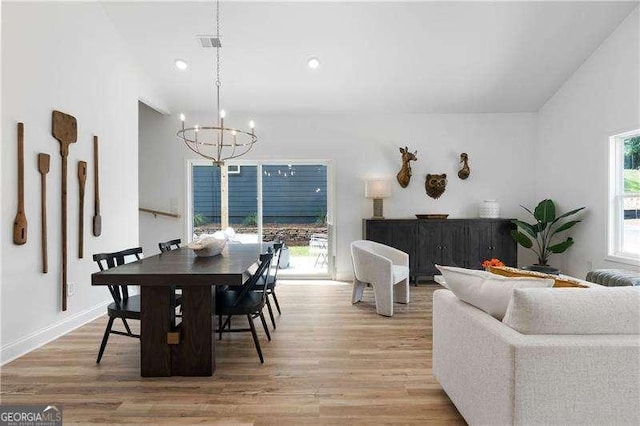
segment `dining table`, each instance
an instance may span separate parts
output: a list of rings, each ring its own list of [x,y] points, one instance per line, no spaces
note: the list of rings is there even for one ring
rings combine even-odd
[[[92,286],[122,285],[136,285],[140,287],[140,369],[142,377],[193,376],[212,376],[215,370],[214,346],[212,317],[215,313],[215,286],[242,286],[248,271],[258,260],[260,254],[268,251],[270,243],[244,244],[233,244],[229,243],[219,255],[208,257],[198,257],[193,250],[185,247],[148,257],[103,271],[92,274]],[[174,325],[175,308],[171,302],[176,298],[172,293],[177,285],[181,288],[181,323]]]

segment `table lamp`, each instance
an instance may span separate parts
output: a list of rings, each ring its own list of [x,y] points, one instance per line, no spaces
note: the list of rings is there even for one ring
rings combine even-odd
[[[373,219],[383,219],[383,199],[389,197],[391,194],[391,186],[389,180],[378,179],[374,180],[365,180],[365,198],[373,198]]]

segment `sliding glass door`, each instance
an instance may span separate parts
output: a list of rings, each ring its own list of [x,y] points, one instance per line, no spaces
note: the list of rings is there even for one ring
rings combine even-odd
[[[282,241],[286,244],[281,257],[280,275],[299,278],[331,278],[333,269],[331,174],[330,163],[321,161],[285,161],[231,162],[220,168],[199,160],[194,160],[188,163],[188,210],[190,214],[187,232],[190,236],[208,233],[231,226],[237,232],[236,240],[242,243],[254,243],[260,241]]]
[[[324,164],[271,163],[262,165],[262,204],[263,240],[283,240],[288,248],[282,253],[285,258],[281,265],[283,268],[278,272],[284,276],[316,276],[325,277],[329,276],[329,235],[327,222],[328,204],[327,190],[328,186],[327,172],[328,166]]]

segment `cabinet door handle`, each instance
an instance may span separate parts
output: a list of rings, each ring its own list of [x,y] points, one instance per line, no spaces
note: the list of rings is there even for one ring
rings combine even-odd
[[[448,247],[444,246],[441,248],[446,250],[447,248]]]

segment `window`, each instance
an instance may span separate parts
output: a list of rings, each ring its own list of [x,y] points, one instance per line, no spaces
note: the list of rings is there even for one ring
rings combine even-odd
[[[190,242],[194,235],[208,234],[230,226],[236,231],[233,241],[243,243],[256,243],[262,241],[284,240],[288,249],[281,263],[279,274],[288,278],[328,278],[333,274],[333,229],[331,223],[332,199],[330,193],[332,187],[330,162],[322,160],[299,160],[283,161],[269,160],[257,161],[245,160],[230,162],[221,167],[213,166],[212,161],[198,160],[187,160],[187,201],[186,210],[190,216],[186,223],[186,240]]]
[[[640,130],[611,137],[610,156],[609,203],[609,242],[608,255],[613,260],[637,264],[640,260]]]

